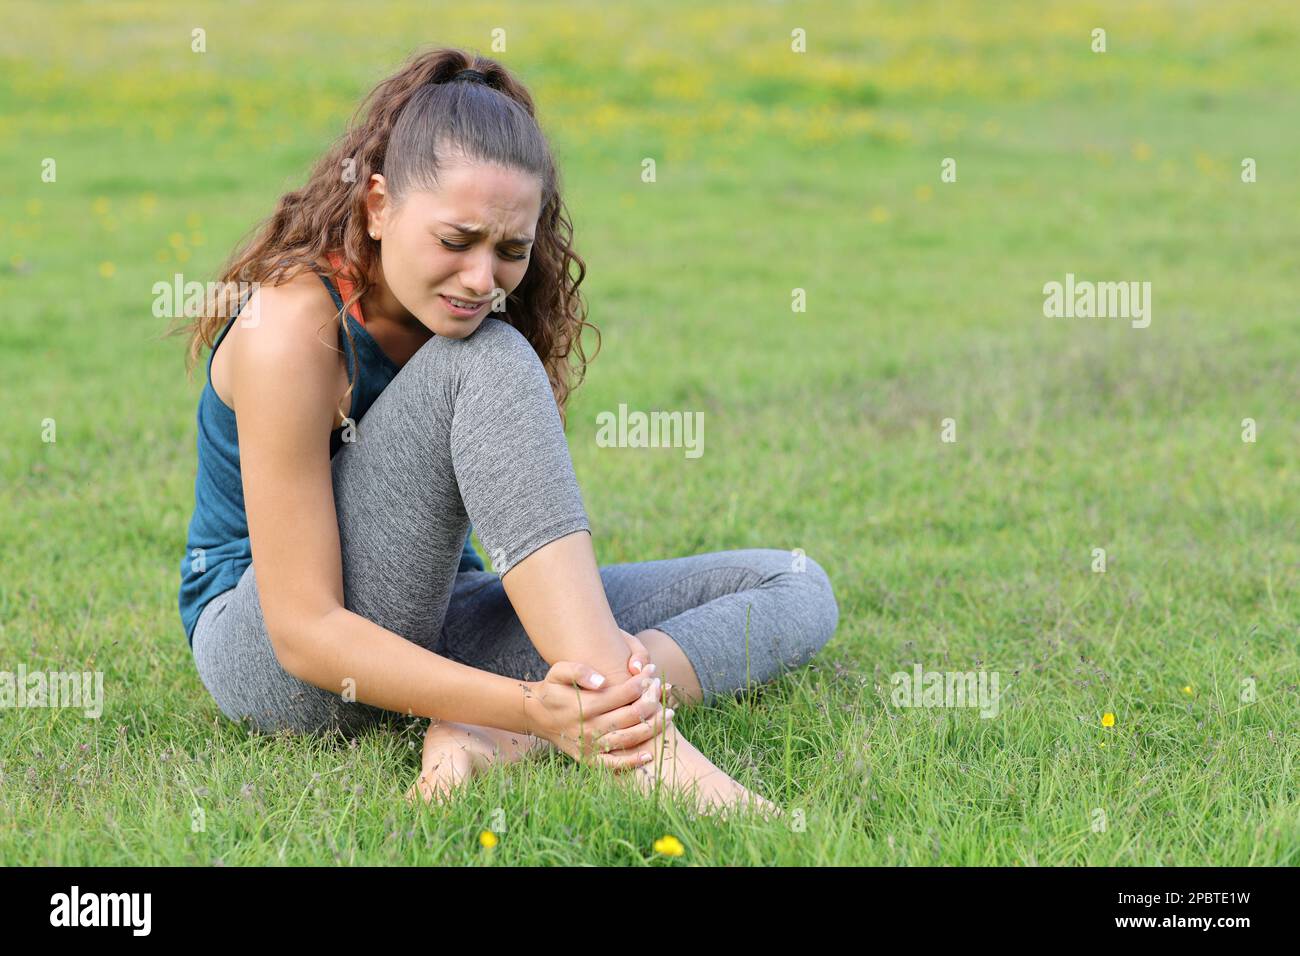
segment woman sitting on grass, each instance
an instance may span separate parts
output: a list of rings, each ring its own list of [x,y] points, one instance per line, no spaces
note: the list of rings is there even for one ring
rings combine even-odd
[[[822,567],[781,550],[738,550],[599,568],[563,430],[565,401],[584,372],[582,277],[552,155],[526,89],[498,62],[445,48],[417,56],[373,90],[348,133],[318,162],[305,188],[283,196],[274,215],[224,267],[221,293],[191,328],[191,366],[208,345],[208,382],[199,401],[196,500],[181,568],[180,611],[200,678],[226,716],[265,731],[352,731],[412,714],[430,718],[416,793],[440,799],[476,771],[548,747],[629,775],[641,785],[691,793],[699,810],[736,805],[776,809],[723,773],[674,729],[672,708],[737,691],[807,662],[834,633],[839,611]],[[470,543],[471,522],[493,561],[488,573]],[[232,302],[238,283],[251,283],[252,294]]]

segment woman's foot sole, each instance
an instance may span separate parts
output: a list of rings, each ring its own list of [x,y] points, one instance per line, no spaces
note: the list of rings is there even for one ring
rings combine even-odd
[[[532,753],[548,748],[549,744],[535,737],[495,728],[434,720],[426,732],[423,749],[421,772],[416,782],[405,794],[406,801],[413,804],[418,795],[427,803],[445,803],[473,777],[482,773],[493,764],[517,762]]]

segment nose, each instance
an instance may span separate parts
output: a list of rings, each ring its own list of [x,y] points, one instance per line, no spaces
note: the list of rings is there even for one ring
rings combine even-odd
[[[468,251],[465,267],[460,274],[460,279],[466,291],[478,298],[483,298],[490,294],[494,287],[494,250],[490,247]]]

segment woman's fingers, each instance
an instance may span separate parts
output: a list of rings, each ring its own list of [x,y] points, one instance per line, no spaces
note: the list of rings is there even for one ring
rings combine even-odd
[[[634,635],[620,628],[620,632],[630,652],[628,667],[630,674],[640,675],[650,662],[649,652],[641,641]]]
[[[672,709],[666,709],[645,720],[628,728],[611,732],[600,738],[599,746],[606,753],[634,748],[651,740],[663,732],[676,714]]]
[[[597,690],[604,688],[607,684],[606,679],[593,668],[582,663],[570,661],[557,661],[548,671],[546,680],[568,686],[577,686],[584,689]]]
[[[662,715],[664,707],[659,700],[662,682],[658,679],[650,679],[645,682],[649,685],[642,694],[629,704],[601,715],[591,720],[584,735],[587,747],[592,754],[621,748],[604,747],[600,744],[609,733],[627,728],[643,726],[647,720]]]
[[[662,681],[658,678],[638,678],[631,679],[611,689],[591,713],[587,737],[594,749],[597,741],[607,733],[634,725],[662,711],[662,706],[657,699],[661,693]]]
[[[592,716],[587,724],[585,736],[595,750],[596,742],[609,733],[635,725],[661,711],[662,707],[657,698],[659,694],[660,682],[653,678],[646,681],[648,685],[639,695],[623,705]],[[640,690],[639,683],[636,689]]]
[[[595,734],[597,748],[602,751],[613,751],[623,749],[652,738],[663,730],[666,710],[661,701],[661,682],[654,678],[645,694],[635,702],[608,715],[599,732]]]
[[[594,684],[595,678],[605,679],[587,665],[572,662],[562,661],[553,665],[546,678],[548,682],[564,685],[571,688],[576,684],[583,689],[588,689],[588,693],[581,697],[585,711],[595,717],[635,701],[646,689],[653,677],[654,664],[646,668],[649,673],[633,676],[623,681],[610,684],[606,683],[598,690],[589,690],[589,685]]]
[[[649,748],[639,748],[630,752],[614,753],[601,753],[596,756],[601,766],[613,771],[627,770],[646,765],[653,760],[653,754]]]
[[[605,699],[600,702],[605,706],[601,713],[611,713],[622,707],[633,704],[646,694],[658,679],[653,676],[653,665],[649,666],[651,673],[634,676],[621,683],[610,688]]]

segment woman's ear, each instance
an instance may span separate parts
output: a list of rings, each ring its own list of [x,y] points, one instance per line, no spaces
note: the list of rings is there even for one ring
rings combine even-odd
[[[372,174],[368,188],[366,199],[367,217],[367,230],[372,238],[377,239],[382,238],[384,221],[388,206],[387,199],[386,182],[382,174]]]

